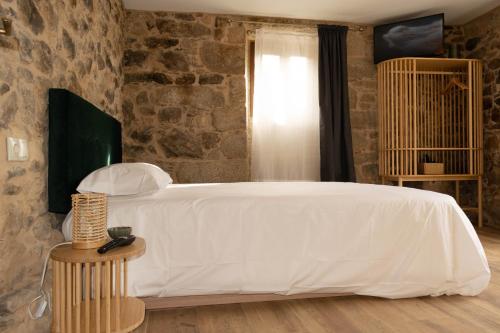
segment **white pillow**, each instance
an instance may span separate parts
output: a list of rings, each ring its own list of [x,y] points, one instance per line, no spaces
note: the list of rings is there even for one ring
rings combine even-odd
[[[169,174],[153,164],[143,163],[118,163],[95,170],[82,180],[76,190],[81,193],[93,192],[104,193],[110,195],[130,195],[153,191],[165,188],[172,183],[172,179]]]

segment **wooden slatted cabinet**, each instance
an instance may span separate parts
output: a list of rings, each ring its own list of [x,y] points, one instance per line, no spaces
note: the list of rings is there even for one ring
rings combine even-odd
[[[382,181],[396,181],[400,187],[406,181],[454,181],[456,185],[456,198],[459,202],[461,181],[477,181],[478,206],[465,208],[478,211],[478,224],[482,227],[482,186],[483,164],[482,87],[482,65],[479,60],[471,59],[425,58],[396,58],[379,63],[377,67],[378,83],[379,136],[379,171]],[[442,174],[428,174],[431,165],[424,163],[433,163],[437,170],[443,170]]]
[[[52,306],[52,332],[56,333],[123,332],[130,332],[139,326],[144,319],[145,309],[144,302],[134,297],[129,297],[127,292],[128,260],[134,257],[141,256],[145,251],[145,243],[143,239],[138,237],[132,245],[111,250],[104,254],[98,254],[96,249],[89,249],[85,250],[73,249],[71,245],[63,245],[53,250],[51,254],[53,273]]]

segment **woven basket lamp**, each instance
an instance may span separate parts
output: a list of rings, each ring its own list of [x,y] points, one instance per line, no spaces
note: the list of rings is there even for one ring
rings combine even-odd
[[[72,247],[75,249],[88,249],[97,248],[108,242],[107,231],[107,199],[105,194],[99,193],[85,193],[83,194],[73,194],[72,196],[73,219],[72,230]]]

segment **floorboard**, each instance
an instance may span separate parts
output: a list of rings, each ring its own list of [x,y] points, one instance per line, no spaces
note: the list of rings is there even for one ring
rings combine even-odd
[[[488,289],[478,296],[474,297],[450,296],[414,298],[410,299],[392,300],[361,296],[346,296],[318,299],[309,299],[269,302],[207,306],[179,309],[147,311],[144,323],[134,333],[158,333],[162,332],[175,333],[268,333],[302,332],[306,333],[341,332],[441,332],[500,332],[500,232],[494,229],[484,228],[478,232],[486,252],[492,272],[492,279]]]

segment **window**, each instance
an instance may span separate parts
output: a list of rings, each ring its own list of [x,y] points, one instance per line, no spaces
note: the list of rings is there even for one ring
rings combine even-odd
[[[320,180],[319,133],[319,114],[317,65],[318,53],[317,34],[312,34],[260,30],[256,32],[255,51],[254,88],[252,126],[252,179],[257,181]]]

